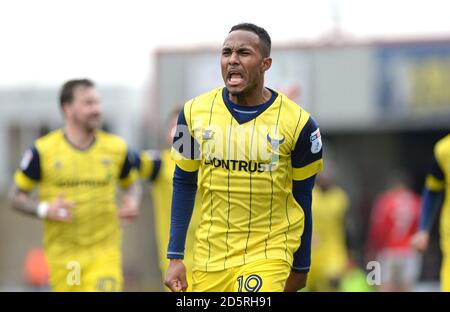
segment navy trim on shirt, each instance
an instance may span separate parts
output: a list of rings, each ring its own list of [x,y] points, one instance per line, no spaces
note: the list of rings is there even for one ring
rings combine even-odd
[[[315,120],[311,115],[303,128],[297,141],[293,152],[292,153],[292,166],[295,168],[301,168],[313,162],[322,158],[322,149],[316,153],[312,153],[311,148],[311,134],[318,130],[319,126]]]
[[[28,156],[25,155],[24,157],[31,157],[31,158],[27,164],[26,168],[21,168],[22,172],[29,178],[35,181],[40,181],[41,177],[40,155],[36,147],[32,146],[33,147],[30,147],[26,153],[32,153],[32,155]]]
[[[231,114],[240,125],[244,123],[252,120],[257,117],[273,104],[278,95],[277,92],[269,88],[266,88],[271,92],[271,96],[269,100],[262,104],[257,105],[253,106],[247,106],[239,105],[231,101],[229,97],[229,93],[227,88],[223,88],[222,93],[222,97],[225,104],[227,108]],[[241,112],[237,112],[240,110]]]
[[[161,160],[155,160],[153,161],[154,165],[153,170],[149,179],[150,181],[154,181],[157,178],[161,168],[162,162]]]
[[[121,171],[120,178],[121,179],[122,179],[126,178],[129,174],[132,168],[136,166],[136,162],[134,159],[135,155],[133,152],[127,151],[127,152],[123,166]]]

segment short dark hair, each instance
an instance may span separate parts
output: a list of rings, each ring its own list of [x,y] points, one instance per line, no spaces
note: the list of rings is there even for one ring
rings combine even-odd
[[[66,104],[72,102],[74,95],[74,89],[80,86],[87,87],[93,87],[95,86],[94,82],[88,79],[74,79],[68,81],[62,86],[59,99],[60,101],[60,106],[62,107]]]
[[[249,31],[254,33],[259,37],[261,45],[261,51],[264,57],[266,57],[270,56],[271,50],[271,39],[267,31],[263,28],[251,23],[241,23],[232,27],[230,31],[228,32],[230,33],[234,31],[241,30]]]

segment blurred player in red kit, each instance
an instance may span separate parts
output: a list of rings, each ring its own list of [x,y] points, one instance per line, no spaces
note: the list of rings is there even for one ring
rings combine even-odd
[[[411,291],[418,276],[420,265],[420,260],[419,256],[411,246],[411,239],[415,233],[418,225],[420,214],[420,206],[421,198],[408,187],[410,179],[406,173],[400,171],[392,177],[391,182],[392,187],[378,196],[376,200],[372,211],[368,247],[368,261],[377,260],[381,266],[381,284],[378,288],[379,291]]]

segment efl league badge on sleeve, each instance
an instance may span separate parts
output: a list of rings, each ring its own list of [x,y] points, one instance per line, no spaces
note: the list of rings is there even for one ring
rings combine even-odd
[[[314,154],[319,153],[322,147],[322,144],[320,130],[318,129],[312,133],[310,137],[311,147],[311,152]]]
[[[20,166],[21,169],[24,170],[28,169],[28,167],[30,164],[33,158],[33,153],[29,148],[24,154],[24,155],[21,161]]]

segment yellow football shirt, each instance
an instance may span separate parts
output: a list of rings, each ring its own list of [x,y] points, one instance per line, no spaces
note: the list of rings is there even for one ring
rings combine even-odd
[[[172,153],[177,164],[182,170],[192,172],[199,169],[199,190],[202,202],[201,219],[197,234],[194,261],[194,270],[205,271],[218,271],[264,259],[280,259],[292,264],[294,252],[299,248],[301,235],[304,227],[304,212],[292,195],[292,181],[307,179],[322,169],[321,139],[319,130],[310,126],[312,122],[309,113],[280,93],[273,91],[269,105],[254,118],[240,124],[230,104],[227,88],[218,88],[195,98],[185,104],[184,109],[180,117]]]
[[[73,219],[66,223],[48,220],[44,220],[44,246],[51,271],[57,272],[56,267],[65,270],[65,264],[72,260],[83,259],[83,265],[88,265],[90,260],[95,261],[94,254],[106,251],[120,253],[121,240],[122,236],[116,203],[117,189],[117,181],[124,187],[128,187],[137,180],[138,175],[129,156],[126,143],[119,137],[100,131],[95,134],[95,142],[86,150],[80,150],[71,145],[65,136],[62,129],[52,132],[36,141],[33,147],[27,150],[22,160],[21,167],[15,174],[15,183],[22,191],[31,192],[35,186],[39,186],[39,201],[52,202],[57,196],[63,195],[65,199],[74,203]]]
[[[313,216],[312,255],[311,261],[312,265],[308,282],[309,286],[317,283],[316,287],[320,284],[319,280],[333,278],[337,278],[342,274],[346,268],[348,261],[345,233],[345,215],[347,211],[349,203],[348,197],[344,190],[337,186],[333,186],[328,189],[324,190],[317,186],[313,190],[312,212]]]

